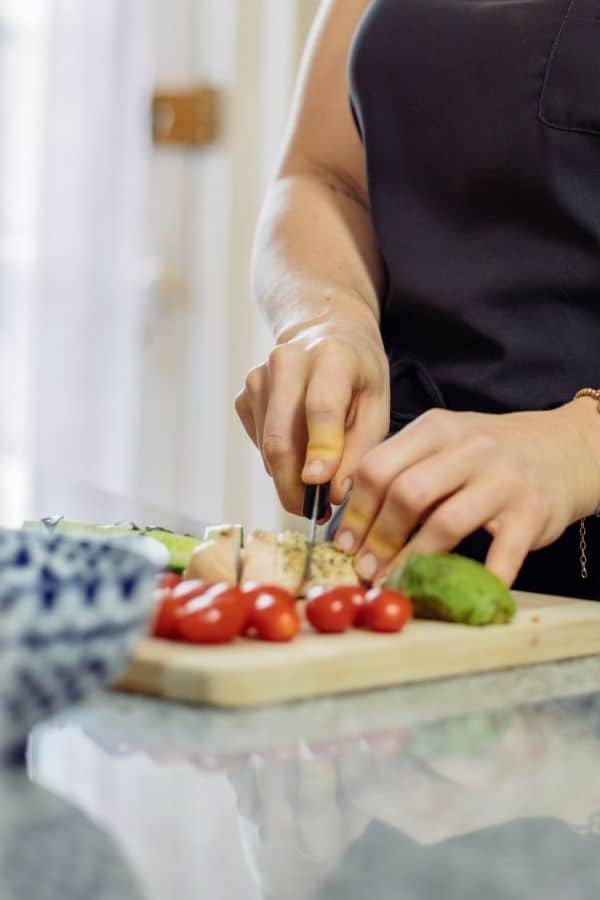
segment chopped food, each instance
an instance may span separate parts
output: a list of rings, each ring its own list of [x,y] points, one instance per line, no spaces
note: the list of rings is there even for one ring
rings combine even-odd
[[[163,544],[169,550],[169,569],[178,573],[182,573],[188,564],[191,554],[199,542],[197,537],[189,535],[182,535],[172,532],[167,529],[155,526],[146,527],[142,532],[144,536],[152,538]]]
[[[239,576],[240,558],[239,532],[231,529],[221,531],[211,538],[203,541],[194,548],[183,576],[187,579],[197,578],[215,582],[225,581],[233,585],[237,584]]]
[[[299,595],[307,563],[308,547],[305,537],[298,532],[286,531],[279,533],[259,530],[254,532],[249,536],[245,549],[241,580],[242,586],[249,583],[262,584],[277,584],[295,595]]]
[[[319,587],[312,588],[308,593],[306,607],[306,616],[311,625],[318,631],[324,633],[340,633],[349,629],[355,622],[366,593],[366,589],[360,586],[342,585],[342,586],[326,589]]]
[[[416,554],[408,558],[404,566],[391,574],[385,582],[385,586],[405,593],[410,597],[417,616],[477,626],[505,623],[513,620],[516,610],[514,601],[510,592],[503,582],[479,562],[456,554]]]
[[[214,644],[230,642],[243,633],[247,618],[247,602],[237,587],[227,587],[224,591],[222,585],[218,585],[199,596],[189,600],[176,611],[180,635],[183,639],[192,643],[207,643]]]
[[[413,610],[410,600],[404,595],[393,590],[375,587],[371,589],[366,593],[357,618],[357,624],[373,631],[382,632],[398,632],[413,618]]]
[[[244,530],[242,524],[221,523],[223,524],[211,525],[206,527],[203,536],[204,540],[211,540],[223,534],[231,534],[235,536],[237,544],[239,548],[243,547],[244,541]]]
[[[306,596],[313,587],[330,587],[344,585],[359,585],[359,579],[353,567],[352,557],[339,550],[331,542],[316,544],[312,550],[307,575],[303,587],[303,592]]]

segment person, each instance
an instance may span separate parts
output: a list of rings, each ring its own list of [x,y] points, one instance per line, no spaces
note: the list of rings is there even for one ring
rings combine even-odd
[[[300,512],[305,484],[331,482],[332,503],[347,502],[334,536],[337,546],[356,555],[356,568],[367,580],[377,579],[412,552],[460,552],[482,561],[509,586],[543,592],[600,599],[599,564],[592,559],[600,546],[600,426],[597,361],[600,344],[600,81],[594,23],[584,0],[547,0],[480,3],[461,0],[324,0],[305,52],[282,156],[259,221],[253,259],[253,290],[273,330],[275,345],[267,361],[250,371],[235,405],[244,427],[259,449],[285,509]],[[573,398],[585,386],[590,396]]]

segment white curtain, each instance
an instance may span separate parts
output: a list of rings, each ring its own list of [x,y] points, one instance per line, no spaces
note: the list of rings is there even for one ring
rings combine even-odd
[[[15,114],[34,105],[34,114],[21,113],[27,128],[0,135],[0,248],[4,223],[4,259],[0,255],[0,310],[5,309],[5,340],[19,342],[19,403],[13,400],[9,373],[0,369],[0,394],[13,412],[12,436],[19,434],[25,449],[52,469],[112,490],[127,490],[135,464],[136,413],[141,351],[141,328],[144,303],[144,202],[150,150],[149,101],[151,90],[151,21],[146,0],[43,0],[0,0],[0,23],[8,23],[7,52],[0,42],[0,75],[4,75],[4,97]],[[27,210],[27,222],[9,229],[18,209]],[[25,197],[16,190],[14,181],[36,186]],[[16,246],[8,246],[15,233],[23,239]],[[19,286],[9,276],[18,268]]]

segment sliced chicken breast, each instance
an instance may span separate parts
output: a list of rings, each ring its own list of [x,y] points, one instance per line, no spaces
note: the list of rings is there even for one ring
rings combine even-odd
[[[202,542],[194,549],[187,568],[184,573],[184,579],[199,579],[214,582],[220,582],[224,581],[233,584],[237,584],[240,570],[240,532],[236,526],[222,528],[219,532],[214,532],[211,538]]]
[[[306,595],[311,588],[316,586],[329,587],[344,585],[359,585],[360,581],[353,567],[353,558],[337,548],[330,542],[323,542],[315,545],[311,553],[307,576],[302,587],[302,594]]]
[[[299,594],[305,572],[307,560],[307,542],[302,534],[292,531],[286,531],[279,533],[264,531],[255,531],[248,538],[244,552],[241,585],[255,582],[261,584],[275,584],[285,588],[295,595]]]

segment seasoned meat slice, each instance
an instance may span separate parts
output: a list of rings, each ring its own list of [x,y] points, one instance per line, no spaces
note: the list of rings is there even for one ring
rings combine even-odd
[[[240,570],[240,533],[238,528],[233,526],[229,528],[224,528],[209,539],[201,542],[193,551],[187,568],[184,573],[184,579],[200,579],[215,582],[225,581],[232,584],[237,584]]]
[[[352,557],[339,550],[331,542],[324,542],[315,545],[312,551],[306,579],[301,592],[305,595],[311,587],[318,586],[329,587],[341,585],[358,585],[360,581],[353,567],[353,561]]]
[[[254,531],[249,537],[245,548],[241,580],[242,585],[252,582],[263,584],[276,584],[285,588],[295,595],[299,593],[305,573],[307,558],[307,542],[302,534],[292,531],[278,532]]]

